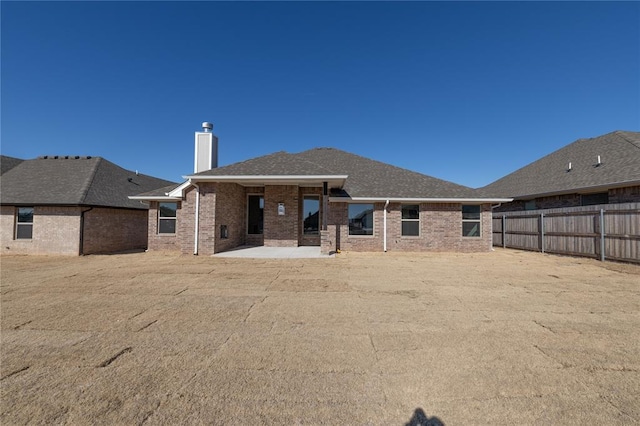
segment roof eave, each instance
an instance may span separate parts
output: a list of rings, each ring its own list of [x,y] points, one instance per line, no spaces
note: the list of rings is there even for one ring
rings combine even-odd
[[[259,186],[267,184],[282,185],[319,185],[325,182],[335,187],[342,187],[347,179],[348,175],[216,175],[189,175],[183,177],[189,181],[195,183],[202,182],[213,182],[236,183],[243,185]]]
[[[629,181],[619,182],[615,183],[591,186],[554,191],[532,194],[517,195],[512,198],[515,200],[524,200],[551,196],[581,193],[587,193],[607,189],[613,189],[640,185],[640,180],[631,180]]]
[[[164,196],[128,196],[128,198],[132,200],[147,201],[179,201],[182,199],[179,197],[174,197],[166,195]]]
[[[504,203],[513,201],[513,198],[439,198],[435,197],[415,198],[387,197],[330,197],[328,201],[335,202],[351,202],[355,203],[374,202],[399,202],[403,203],[420,202],[443,203],[474,203],[478,204],[495,203]]]

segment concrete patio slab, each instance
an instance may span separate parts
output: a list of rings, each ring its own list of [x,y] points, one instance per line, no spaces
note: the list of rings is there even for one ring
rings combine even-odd
[[[321,254],[320,247],[316,246],[282,247],[248,246],[242,246],[235,249],[215,254],[214,257],[241,258],[263,258],[278,259],[295,258],[299,259],[304,258],[327,258],[334,257],[334,255],[329,255]]]

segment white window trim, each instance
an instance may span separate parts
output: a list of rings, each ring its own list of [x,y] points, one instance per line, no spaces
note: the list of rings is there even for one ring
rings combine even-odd
[[[16,207],[15,212],[15,223],[14,236],[14,240],[20,240],[29,241],[33,239],[33,228],[35,212],[35,207],[25,206],[27,207]],[[32,222],[19,222],[19,208],[32,208]],[[31,227],[31,238],[18,238],[18,227]]]
[[[400,230],[401,232],[401,237],[404,238],[419,238],[421,234],[421,225],[420,227],[421,219],[421,209],[420,204],[410,204],[406,203],[408,204],[401,204],[400,212],[401,224]],[[402,218],[402,207],[405,206],[414,206],[412,205],[417,205],[418,209],[418,218],[416,219],[406,219]],[[402,224],[405,222],[418,222],[418,235],[404,235],[402,232]]]
[[[177,234],[177,218],[178,202],[165,201],[158,203],[157,216],[157,235],[165,235],[172,236]],[[161,216],[161,212],[160,205],[163,203],[172,203],[176,205],[176,217],[167,217]],[[166,232],[160,232],[160,220],[174,220],[174,233]]]
[[[473,238],[477,239],[482,238],[482,214],[483,214],[481,205],[478,205],[479,209],[479,213],[480,215],[479,219],[465,219],[462,217],[462,224],[467,223],[478,223],[479,235],[477,236],[467,236],[463,234],[462,235],[463,238],[473,239]],[[463,205],[461,205],[460,211],[462,216],[462,207]],[[466,204],[464,205],[469,205],[470,204]],[[464,229],[464,226],[461,228]]]

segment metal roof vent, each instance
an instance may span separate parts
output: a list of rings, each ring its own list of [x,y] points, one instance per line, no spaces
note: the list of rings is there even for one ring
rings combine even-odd
[[[570,162],[568,163],[567,172],[570,172],[572,169],[572,163]]]
[[[213,124],[209,122],[203,122],[202,124],[203,132],[212,132],[213,126]]]
[[[602,164],[601,157],[599,154],[597,157],[597,164],[596,162],[595,167],[599,167]]]

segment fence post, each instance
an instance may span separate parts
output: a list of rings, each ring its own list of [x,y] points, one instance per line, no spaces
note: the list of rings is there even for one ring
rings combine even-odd
[[[503,248],[506,248],[506,215],[503,215],[502,218],[502,244]]]
[[[545,251],[544,229],[544,214],[542,211],[540,214],[540,226],[539,226],[541,237],[540,242],[541,240],[541,253],[544,253]]]
[[[604,213],[604,209],[600,209],[600,259],[601,261],[605,261],[605,240]]]

